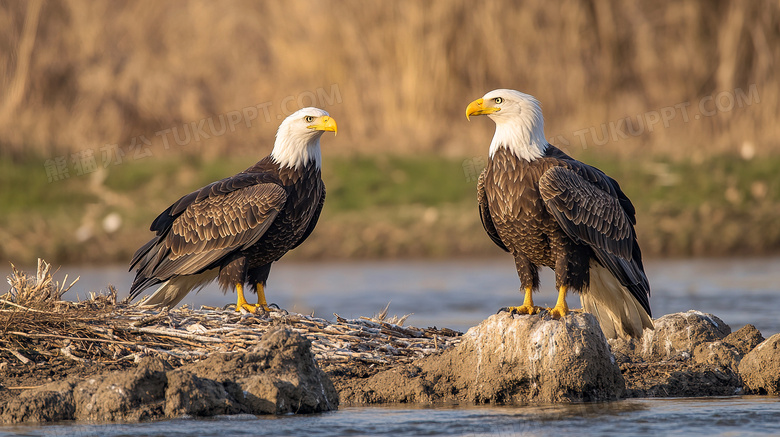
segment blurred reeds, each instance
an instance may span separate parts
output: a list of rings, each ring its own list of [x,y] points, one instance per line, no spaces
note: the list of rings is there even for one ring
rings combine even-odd
[[[300,105],[325,107],[339,122],[339,136],[323,140],[328,201],[316,233],[292,256],[302,258],[439,257],[499,254],[483,233],[475,208],[474,185],[465,168],[484,161],[494,124],[485,119],[465,122],[464,106],[493,88],[513,88],[535,95],[543,103],[548,140],[616,177],[637,206],[640,239],[648,256],[765,254],[778,252],[780,232],[774,223],[780,207],[780,80],[780,1],[670,0],[632,3],[618,0],[506,1],[255,1],[89,2],[82,0],[0,1],[0,259],[29,264],[42,255],[57,262],[126,262],[134,250],[149,238],[148,225],[157,213],[188,191],[241,170],[269,152],[278,121]],[[96,166],[82,170],[77,152],[93,150]],[[646,123],[655,116],[657,124],[626,135],[630,119]],[[66,178],[51,173],[53,163],[71,170]],[[113,143],[124,150],[112,161]],[[675,118],[657,121],[672,110]],[[195,136],[199,124],[206,135]]]
[[[689,102],[693,111],[704,97],[754,88],[758,102],[685,123],[679,113],[668,128],[607,142],[597,150],[626,157],[643,152],[678,157],[703,157],[740,150],[749,142],[759,155],[780,152],[780,86],[777,72],[780,49],[780,4],[776,1],[674,0],[632,3],[618,0],[438,1],[273,1],[89,2],[82,0],[0,1],[0,157],[55,156],[116,143],[125,146],[142,134],[160,148],[157,132],[270,101],[270,122],[237,125],[235,131],[173,148],[179,153],[215,156],[224,153],[264,155],[278,123],[276,116],[323,90],[328,99],[316,101],[339,120],[340,137],[326,146],[334,150],[368,153],[443,153],[453,157],[484,154],[493,124],[484,122],[467,125],[463,114],[466,103],[497,87],[515,88],[536,95],[544,105],[549,139],[564,138],[572,148],[581,146],[574,132],[614,121]]]

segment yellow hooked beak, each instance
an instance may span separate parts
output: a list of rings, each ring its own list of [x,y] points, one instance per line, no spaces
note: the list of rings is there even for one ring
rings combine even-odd
[[[329,116],[322,116],[315,119],[313,123],[307,127],[311,129],[323,131],[332,131],[337,135],[337,125],[335,120]]]
[[[466,114],[467,120],[471,120],[468,118],[473,115],[484,115],[493,113],[497,112],[501,110],[501,108],[495,107],[484,107],[484,98],[479,98],[468,105],[466,109]]]

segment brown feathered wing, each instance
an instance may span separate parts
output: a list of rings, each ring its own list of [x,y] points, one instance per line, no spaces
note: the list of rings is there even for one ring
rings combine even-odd
[[[131,263],[131,268],[138,267],[138,273],[131,288],[130,298],[135,298],[143,289],[178,276],[196,274],[218,266],[223,259],[233,253],[250,247],[262,237],[284,205],[287,197],[284,188],[275,183],[261,180],[260,175],[238,175],[217,182],[185,196],[162,213],[152,224],[152,230],[158,232],[156,236],[136,252]]]
[[[590,246],[600,266],[606,269],[619,283],[614,288],[624,287],[631,295],[622,296],[617,289],[607,297],[601,296],[602,290],[583,290],[583,305],[593,307],[594,303],[588,302],[587,293],[593,293],[597,300],[600,296],[615,302],[596,302],[595,305],[611,306],[613,322],[619,324],[614,328],[619,332],[625,332],[639,337],[643,328],[652,326],[649,302],[650,288],[643,267],[641,253],[637,242],[634,228],[635,220],[633,206],[615,181],[593,167],[575,161],[570,168],[560,166],[552,167],[543,174],[539,182],[540,193],[548,210],[568,236],[578,243]],[[645,315],[631,302],[625,302],[632,297],[641,307]],[[592,265],[592,280],[600,267]]]

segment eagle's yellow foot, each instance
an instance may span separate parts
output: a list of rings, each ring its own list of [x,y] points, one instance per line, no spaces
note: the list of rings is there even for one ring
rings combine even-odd
[[[244,303],[240,303],[236,305],[236,312],[241,312],[243,308],[244,311],[245,310],[250,313],[255,314],[257,313],[258,305],[250,304],[249,304],[245,302]]]
[[[244,303],[239,306],[236,306],[236,312],[240,312],[242,308],[251,313],[254,314],[265,312],[266,313],[273,312],[278,310],[274,308],[267,305],[257,304],[252,304]]]
[[[554,308],[548,309],[550,316],[554,318],[561,318],[566,316],[570,312],[566,302],[566,298],[567,286],[560,286],[558,300]]]
[[[541,307],[530,305],[524,305],[518,306],[503,307],[497,312],[508,312],[512,314],[516,313],[519,314],[526,314],[531,315],[538,314],[542,309]]]
[[[236,312],[241,312],[242,309],[248,311],[249,313],[256,314],[259,312],[267,312],[277,311],[274,309],[269,307],[266,302],[264,292],[264,287],[260,284],[258,284],[258,304],[249,304],[244,297],[243,288],[243,284],[237,284],[236,289],[237,295]]]
[[[550,316],[557,319],[558,318],[564,317],[570,312],[568,308],[564,305],[565,306],[560,307],[556,305],[554,308],[548,308],[548,313],[549,311]]]
[[[543,308],[534,305],[532,297],[532,290],[530,287],[526,287],[525,292],[524,302],[521,306],[505,307],[501,308],[498,312],[506,311],[510,313],[525,314],[531,315],[538,314]]]

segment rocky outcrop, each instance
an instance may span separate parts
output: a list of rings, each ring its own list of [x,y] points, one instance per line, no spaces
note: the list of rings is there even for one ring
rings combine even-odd
[[[654,330],[646,330],[641,341],[620,339],[610,340],[610,345],[617,358],[622,361],[633,361],[658,362],[679,357],[687,358],[692,356],[699,345],[723,339],[731,333],[731,328],[716,316],[696,311],[690,311],[682,313],[673,313],[654,320]]]
[[[28,390],[11,400],[3,409],[1,418],[3,423],[31,422],[50,422],[66,420],[72,420],[75,415],[75,405],[73,401],[73,389],[76,384],[72,381],[61,381],[52,383],[38,389]]]
[[[337,409],[338,397],[331,381],[318,367],[311,352],[309,341],[290,331],[282,329],[270,332],[265,336],[260,348],[249,354],[225,354],[213,355],[208,358],[175,371],[175,378],[182,382],[180,387],[169,387],[167,396],[169,402],[165,409],[180,414],[198,415],[198,411],[208,411],[210,405],[217,401],[226,405],[224,414],[242,413],[263,414],[312,413]],[[231,402],[238,406],[238,410],[226,406]],[[224,389],[227,396],[223,397],[220,386]]]
[[[732,333],[730,328],[716,316],[695,311],[667,315],[655,320],[655,331],[646,331],[641,340],[606,340],[594,316],[577,311],[560,320],[544,315],[495,314],[464,334],[457,346],[448,346],[435,339],[426,356],[405,364],[352,360],[328,364],[328,376],[316,365],[309,341],[287,329],[272,328],[263,334],[257,347],[248,352],[220,354],[215,353],[202,360],[175,368],[160,358],[144,358],[133,367],[84,377],[85,373],[71,373],[54,382],[10,396],[5,389],[7,402],[0,403],[0,422],[8,423],[71,420],[98,421],[133,421],[190,416],[206,416],[243,413],[256,414],[311,413],[336,409],[340,400],[349,404],[458,402],[475,403],[540,403],[601,401],[629,397],[714,396],[739,394],[744,390],[751,393],[780,395],[780,333],[765,341],[758,330],[750,324]],[[388,327],[375,330],[391,343],[401,328]]]
[[[413,364],[380,372],[340,392],[343,397],[354,403],[461,401],[476,403],[556,402],[601,401],[619,398],[624,386],[623,379],[596,319],[588,313],[572,313],[560,321],[543,316],[513,315],[501,313],[492,316],[467,332],[459,345],[436,356],[427,357]]]
[[[178,417],[183,415],[204,416],[245,413],[258,414],[312,413],[337,409],[338,395],[329,378],[317,366],[312,355],[310,342],[294,332],[284,329],[269,332],[252,352],[214,355],[204,360],[174,370],[165,362],[157,358],[146,358],[129,370],[109,373],[84,380],[69,379],[26,391],[8,403],[2,411],[2,423],[67,420],[104,421],[134,421]]]
[[[74,419],[81,420],[106,422],[111,421],[128,421],[148,420],[161,417],[165,399],[165,391],[167,383],[167,372],[172,368],[165,362],[158,358],[145,358],[135,368],[121,372],[115,372],[78,382],[73,389]],[[61,408],[68,408],[65,404]]]
[[[723,343],[733,346],[738,352],[744,356],[765,340],[763,336],[755,326],[748,324],[738,330],[733,332],[723,339]]]
[[[718,317],[697,310],[663,316],[654,321],[655,330],[646,330],[641,340],[610,339],[607,347],[595,320],[587,314],[573,313],[561,321],[539,316],[511,316],[505,313],[492,316],[467,332],[459,346],[409,365],[375,372],[352,372],[349,381],[337,378],[341,398],[346,403],[431,402],[448,400],[483,403],[596,401],[621,397],[689,397],[734,395],[743,392],[742,371],[749,361],[745,355],[764,339],[754,326],[747,325],[735,332]],[[771,393],[780,373],[766,353],[766,357],[756,358],[756,368],[769,370],[755,377],[757,392]]]
[[[739,394],[742,389],[742,382],[737,368],[745,353],[753,348],[762,337],[755,327],[748,325],[733,333],[728,325],[714,315],[695,311],[666,315],[654,321],[655,330],[646,332],[641,341],[631,340],[610,340],[610,344],[626,381],[626,397],[656,397],[721,396]]]
[[[775,396],[780,396],[780,334],[776,334],[758,345],[742,359],[739,365],[739,372],[744,382],[746,391],[750,393],[761,394],[767,394]]]

